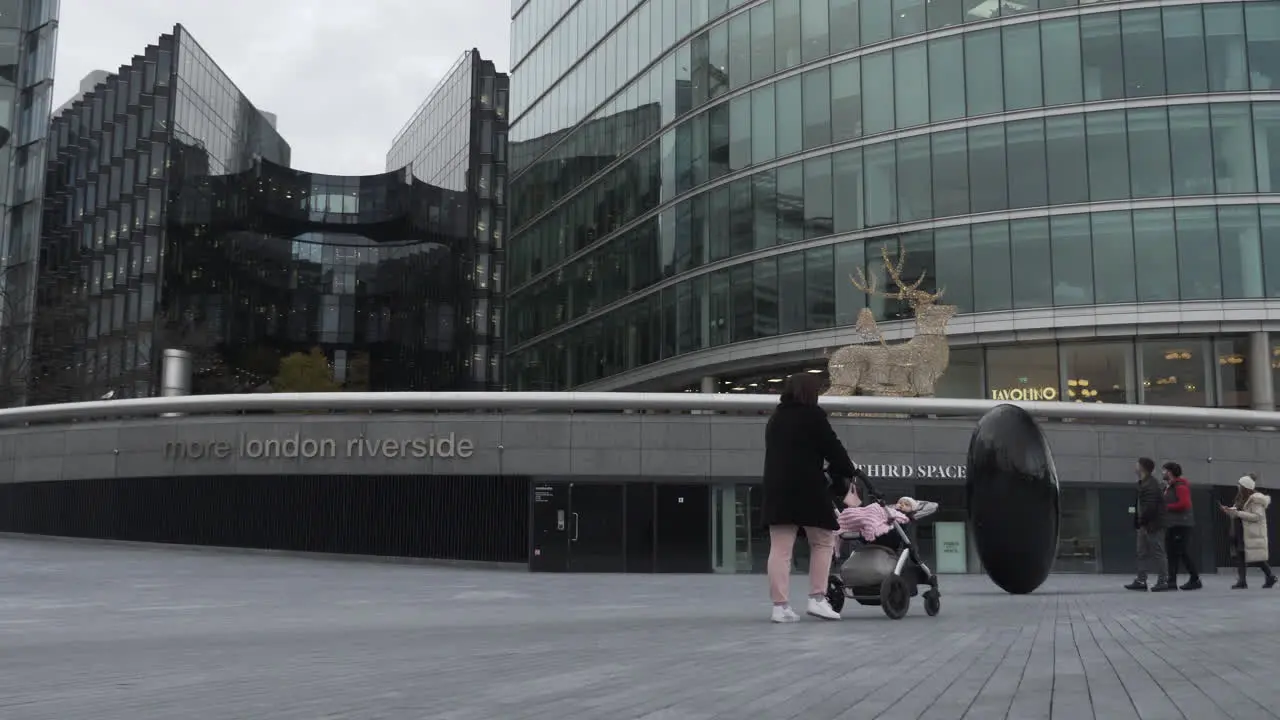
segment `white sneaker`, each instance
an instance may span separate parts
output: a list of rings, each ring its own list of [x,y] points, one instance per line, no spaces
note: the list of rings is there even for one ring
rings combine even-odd
[[[833,609],[826,598],[810,598],[808,602],[807,614],[819,618],[829,620],[840,620],[842,616]]]
[[[775,623],[788,623],[797,622],[799,619],[798,615],[792,610],[790,606],[779,606],[775,605],[772,609],[771,621]]]

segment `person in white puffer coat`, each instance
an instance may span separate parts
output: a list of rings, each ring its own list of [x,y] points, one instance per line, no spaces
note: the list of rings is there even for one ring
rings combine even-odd
[[[1266,513],[1271,501],[1271,497],[1256,490],[1257,476],[1251,473],[1239,479],[1237,496],[1232,506],[1220,506],[1222,511],[1232,519],[1231,530],[1232,546],[1237,562],[1238,580],[1232,589],[1247,589],[1246,573],[1247,567],[1256,567],[1262,570],[1266,578],[1263,588],[1272,588],[1278,581],[1268,563],[1269,557],[1268,526]]]

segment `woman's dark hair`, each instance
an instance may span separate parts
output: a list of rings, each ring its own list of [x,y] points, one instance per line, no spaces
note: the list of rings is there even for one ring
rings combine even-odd
[[[780,398],[782,402],[810,405],[817,405],[822,388],[821,381],[816,375],[808,373],[796,373],[787,377],[783,384]]]
[[[1137,460],[1138,464],[1145,472],[1150,473],[1154,470],[1155,465],[1153,459],[1146,457],[1141,457]]]
[[[1170,473],[1174,478],[1182,478],[1182,467],[1177,462],[1167,462],[1161,467]]]

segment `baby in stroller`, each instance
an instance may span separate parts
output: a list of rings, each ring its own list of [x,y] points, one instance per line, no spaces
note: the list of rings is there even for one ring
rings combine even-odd
[[[842,508],[836,512],[840,532],[828,587],[828,600],[839,613],[847,596],[864,605],[880,605],[890,618],[899,619],[906,614],[912,596],[916,596],[918,586],[924,585],[930,588],[924,595],[926,613],[935,616],[941,607],[937,576],[922,560],[901,526],[934,514],[938,508],[937,503],[903,497],[891,506],[880,500],[866,475],[861,474],[846,485],[833,480],[832,489]]]

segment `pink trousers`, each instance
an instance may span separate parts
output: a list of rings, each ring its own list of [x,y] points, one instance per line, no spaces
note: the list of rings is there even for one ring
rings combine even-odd
[[[794,525],[770,525],[770,551],[767,566],[771,597],[775,605],[788,603],[791,570],[794,546],[796,541],[798,528]],[[809,596],[825,596],[835,541],[835,532],[815,527],[805,527],[805,535],[810,548],[809,567]]]

